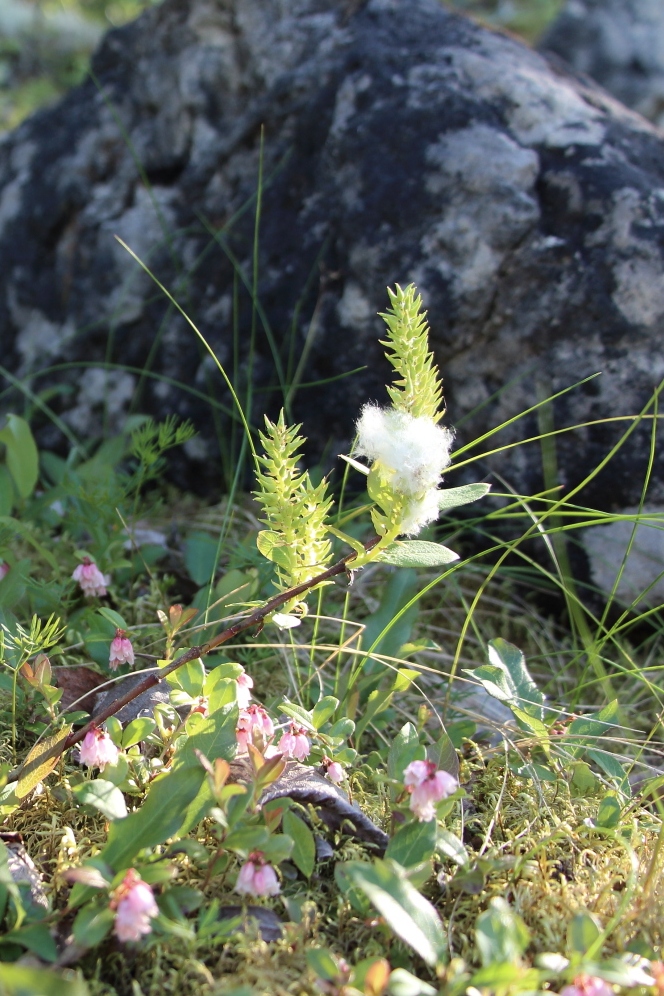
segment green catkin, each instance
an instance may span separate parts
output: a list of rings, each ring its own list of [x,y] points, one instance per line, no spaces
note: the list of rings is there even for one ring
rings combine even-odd
[[[330,560],[332,548],[327,536],[327,516],[333,501],[327,493],[327,484],[325,480],[314,486],[307,471],[299,472],[298,463],[304,438],[298,435],[300,426],[286,426],[283,410],[275,424],[265,417],[266,431],[259,435],[264,453],[258,457],[261,469],[257,475],[258,491],[254,493],[265,514],[261,521],[267,526],[274,544],[270,558],[276,563],[280,587],[285,589],[306,581],[318,574]]]
[[[442,382],[433,355],[428,348],[429,328],[421,297],[412,283],[403,290],[397,283],[396,290],[387,289],[391,306],[387,313],[380,313],[387,326],[387,339],[380,342],[386,349],[386,357],[394,368],[396,375],[395,383],[387,388],[394,409],[408,413],[414,417],[427,416],[438,422],[444,415]]]

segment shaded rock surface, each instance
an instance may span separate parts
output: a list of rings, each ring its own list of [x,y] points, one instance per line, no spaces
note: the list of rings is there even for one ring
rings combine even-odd
[[[642,612],[646,607],[664,604],[664,507],[645,506],[639,513],[638,507],[624,509],[625,514],[640,518],[597,525],[583,532],[583,540],[588,559],[593,582],[607,596],[611,595],[620,602],[627,605],[633,604]]]
[[[521,44],[448,12],[435,0],[167,0],[133,24],[108,34],[94,60],[95,79],[70,93],[58,107],[38,114],[0,143],[0,326],[4,365],[38,390],[57,381],[62,391],[48,401],[78,433],[117,427],[131,408],[194,418],[200,431],[180,466],[180,483],[211,487],[218,482],[218,452],[207,394],[217,415],[232,402],[204,345],[113,236],[119,235],[177,296],[219,357],[244,382],[251,371],[259,391],[252,418],[281,404],[277,386],[300,368],[292,415],[303,421],[319,454],[331,438],[331,454],[348,444],[360,403],[384,399],[386,369],[378,342],[387,283],[416,281],[430,311],[433,344],[443,369],[451,422],[473,413],[458,430],[462,441],[598,370],[603,375],[560,399],[554,411],[559,427],[639,410],[664,374],[664,141],[659,131],[593,86],[566,75]],[[600,508],[636,504],[648,457],[648,430],[644,427],[582,495]],[[573,485],[598,463],[623,427],[611,424],[557,437],[561,484]],[[475,478],[493,466],[519,491],[541,488],[541,453],[537,444],[510,451],[468,471]],[[263,169],[258,288],[261,306],[250,364],[252,247],[261,144]],[[652,499],[664,501],[664,471],[660,462],[653,473]],[[537,431],[534,421],[501,433],[500,443]],[[40,432],[43,445],[58,444],[60,434],[46,418]],[[365,371],[312,388],[305,385],[366,366]]]
[[[310,767],[288,759],[283,773],[262,792],[260,799],[261,806],[276,799],[288,797],[304,807],[313,806],[325,826],[332,831],[341,830],[374,847],[379,854],[384,853],[389,840],[388,835],[382,830],[355,805],[350,802],[345,792]],[[231,781],[249,781],[252,776],[250,762],[244,755],[231,761]],[[324,861],[328,856],[326,851],[320,859]]]
[[[116,715],[122,724],[126,724],[137,718],[146,717],[153,717],[155,706],[169,704],[169,688],[155,685],[140,694],[121,708]],[[96,695],[92,712],[93,718],[113,701],[122,697],[131,691],[145,679],[148,668],[139,673],[130,673],[105,691],[101,691]]]
[[[659,0],[568,0],[561,13],[542,40],[540,46],[541,50],[553,52],[579,71],[589,75],[625,104],[664,127],[664,4]]]

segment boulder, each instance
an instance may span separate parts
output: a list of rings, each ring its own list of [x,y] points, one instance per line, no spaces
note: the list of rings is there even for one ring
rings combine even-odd
[[[660,0],[568,0],[560,14],[541,41],[540,47],[543,51],[555,53],[576,70],[589,75],[625,104],[659,125],[664,126],[664,6]]]
[[[225,442],[232,400],[203,340],[115,237],[119,236],[170,291],[246,396],[248,377],[254,382],[252,422],[287,401],[291,419],[304,421],[314,455],[348,447],[359,406],[368,399],[384,401],[387,369],[379,343],[387,284],[416,282],[429,309],[433,345],[445,376],[449,418],[464,442],[550,395],[601,372],[559,399],[542,422],[560,428],[584,422],[585,428],[556,437],[559,481],[574,486],[603,458],[628,423],[594,424],[600,419],[639,412],[664,374],[664,141],[661,132],[588,82],[580,81],[510,37],[490,31],[427,0],[167,0],[131,24],[108,34],[93,60],[93,77],[53,108],[38,113],[0,143],[0,330],[4,368],[36,392],[49,388],[45,401],[77,433],[114,431],[132,410],[192,417],[199,429],[178,470],[180,484],[211,488],[219,483],[218,438]],[[644,423],[584,491],[582,501],[603,508],[637,505],[648,459],[650,423]],[[541,447],[532,443],[481,461],[464,472],[476,479],[495,470],[519,492],[541,489]],[[537,432],[538,422],[530,415],[477,449],[477,453]],[[58,445],[61,430],[41,410],[41,444]],[[664,469],[659,461],[652,476],[651,501],[664,501]],[[260,232],[256,271],[257,309],[252,309],[255,228]],[[4,395],[4,407],[17,406],[20,395]]]

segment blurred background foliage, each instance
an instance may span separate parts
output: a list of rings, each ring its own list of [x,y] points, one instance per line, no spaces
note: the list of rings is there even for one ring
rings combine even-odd
[[[110,28],[126,23],[160,0],[0,0],[0,132],[13,128],[35,110],[52,102],[85,77],[91,55],[104,32]],[[515,32],[533,44],[562,7],[563,0],[446,0],[447,6],[474,17],[486,24]]]

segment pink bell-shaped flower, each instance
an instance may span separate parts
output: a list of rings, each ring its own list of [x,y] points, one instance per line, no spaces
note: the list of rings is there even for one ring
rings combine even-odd
[[[118,628],[110,646],[109,665],[112,670],[116,670],[120,664],[126,663],[133,667],[134,663],[134,651],[132,643],[124,630]]]
[[[614,992],[611,986],[603,979],[585,974],[580,974],[574,978],[573,984],[564,987],[561,991],[560,996],[614,996]]]
[[[343,766],[338,762],[327,757],[323,757],[323,764],[325,776],[335,784],[339,784],[345,779],[345,774]]]
[[[251,690],[254,684],[253,679],[243,671],[236,680],[236,697],[239,708],[243,710],[248,708],[251,700]]]
[[[427,822],[435,818],[435,804],[453,793],[458,787],[458,780],[447,772],[437,770],[434,762],[417,760],[410,763],[406,768],[404,774],[404,783],[411,796],[410,801],[410,808],[419,821]]]
[[[311,749],[311,745],[304,729],[291,722],[289,731],[284,733],[280,739],[277,748],[280,753],[286,756],[295,758],[301,761],[305,759],[309,754]]]
[[[274,735],[274,726],[264,707],[252,703],[247,709],[240,711],[236,732],[237,744],[245,750],[248,742],[253,743],[256,736],[263,743]]]
[[[90,558],[84,557],[82,563],[77,566],[72,575],[73,580],[78,582],[84,594],[89,597],[99,596],[99,597],[107,595],[106,579],[97,566]]]
[[[280,891],[280,884],[273,866],[265,861],[265,855],[260,851],[253,851],[249,856],[247,861],[241,868],[235,887],[235,891],[241,894],[255,897],[272,896],[277,895]]]
[[[159,912],[151,887],[141,879],[138,873],[133,869],[129,869],[120,885],[114,892],[110,907],[116,910],[114,931],[119,940],[123,942],[134,942],[140,940],[141,936],[150,933],[152,929],[150,920],[157,916]]]
[[[106,765],[116,765],[119,755],[119,750],[107,733],[99,728],[92,728],[85,736],[79,748],[79,762],[89,767],[98,767],[103,770]]]

